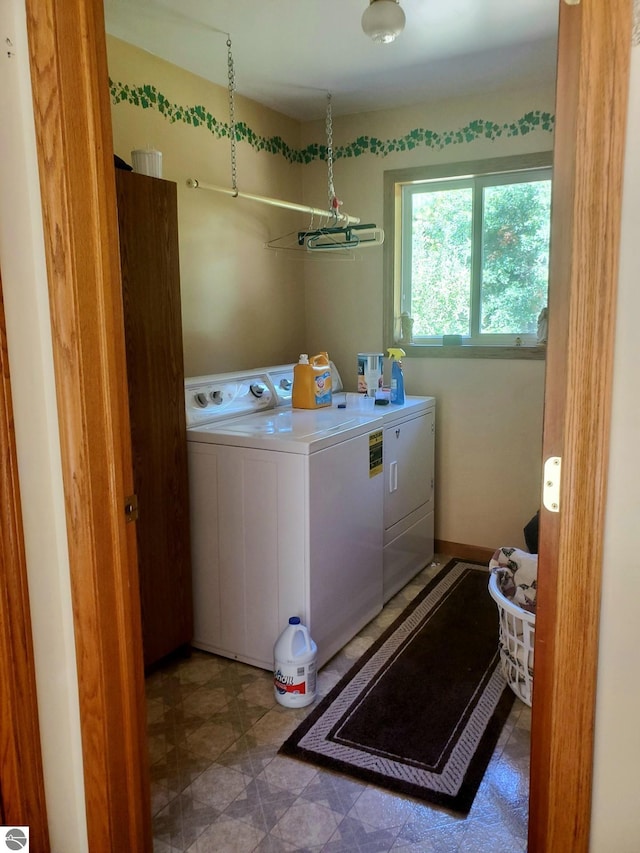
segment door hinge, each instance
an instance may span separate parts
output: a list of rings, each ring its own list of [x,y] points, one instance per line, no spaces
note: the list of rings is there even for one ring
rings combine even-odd
[[[543,504],[546,509],[552,512],[559,512],[560,504],[561,457],[550,457],[544,462],[543,479]]]
[[[136,494],[125,497],[125,519],[127,523],[136,521],[138,517],[138,499]]]

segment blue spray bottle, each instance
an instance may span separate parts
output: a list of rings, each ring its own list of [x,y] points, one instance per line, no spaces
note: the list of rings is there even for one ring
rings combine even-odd
[[[391,361],[391,371],[390,402],[393,404],[404,404],[405,400],[404,379],[401,358],[406,355],[405,351],[400,348],[388,348],[388,355]]]

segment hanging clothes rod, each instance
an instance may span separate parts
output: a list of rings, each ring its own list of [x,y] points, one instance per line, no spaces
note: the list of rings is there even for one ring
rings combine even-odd
[[[384,231],[373,224],[360,224],[356,225],[347,225],[343,227],[328,227],[315,230],[298,232],[298,246],[304,246],[309,251],[325,251],[342,250],[371,247],[381,245],[384,241]]]
[[[203,189],[258,202],[307,214],[313,216],[325,217],[333,222],[342,223],[349,225],[358,225],[361,218],[338,212],[334,213],[326,210],[263,196],[251,194],[225,187],[203,183],[194,178],[189,178],[186,182],[189,187],[195,189]]]

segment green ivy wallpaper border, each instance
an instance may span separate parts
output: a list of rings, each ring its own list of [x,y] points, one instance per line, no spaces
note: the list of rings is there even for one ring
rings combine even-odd
[[[499,123],[482,119],[473,120],[460,129],[439,132],[417,127],[403,136],[385,140],[372,136],[360,136],[346,145],[333,147],[334,159],[358,157],[368,153],[377,156],[385,157],[392,153],[424,147],[439,151],[450,145],[473,142],[479,139],[496,139],[522,136],[539,129],[550,133],[554,131],[555,116],[551,113],[539,110],[531,110],[513,122]],[[183,106],[171,102],[151,84],[132,85],[109,80],[112,104],[126,103],[144,109],[155,109],[172,124],[179,121],[194,127],[204,126],[217,138],[228,138],[230,134],[230,125],[217,119],[201,105]],[[257,134],[243,122],[236,122],[236,140],[246,142],[255,150],[283,156],[290,163],[308,164],[316,160],[327,160],[327,146],[319,143],[313,143],[301,149],[291,148],[280,136],[266,137]]]

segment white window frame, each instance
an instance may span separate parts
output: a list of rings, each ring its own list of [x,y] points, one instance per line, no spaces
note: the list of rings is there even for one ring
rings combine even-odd
[[[427,186],[440,189],[471,187],[474,193],[474,208],[472,241],[471,328],[470,334],[462,337],[460,351],[453,353],[453,347],[443,347],[451,355],[473,355],[504,357],[507,353],[516,357],[527,357],[536,352],[542,357],[536,334],[488,334],[479,332],[482,259],[482,208],[484,188],[534,180],[552,180],[551,151],[538,154],[515,156],[483,161],[389,171],[385,173],[385,341],[388,346],[398,345],[400,324],[399,317],[404,310],[410,313],[411,293],[403,271],[411,269],[411,204],[403,204],[403,200],[423,190]],[[405,350],[409,347],[411,355],[435,355],[434,348],[443,349],[442,337],[416,336],[411,344],[401,343]]]

